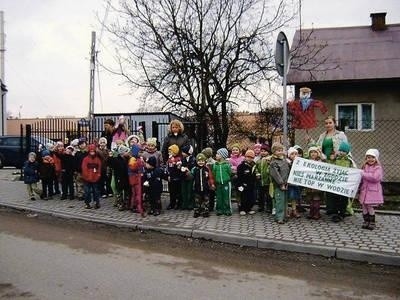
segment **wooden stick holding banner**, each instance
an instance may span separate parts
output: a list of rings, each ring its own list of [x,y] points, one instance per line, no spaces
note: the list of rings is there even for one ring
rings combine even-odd
[[[349,197],[354,198],[358,190],[361,179],[361,170],[353,168],[348,168],[317,161],[297,157],[294,161],[288,179],[288,183],[301,186],[333,193]]]

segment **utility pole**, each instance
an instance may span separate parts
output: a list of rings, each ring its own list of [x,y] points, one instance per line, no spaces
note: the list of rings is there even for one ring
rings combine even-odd
[[[2,135],[6,134],[6,120],[7,116],[6,109],[6,94],[7,90],[5,84],[5,43],[4,20],[4,12],[0,10],[0,134]]]
[[[4,68],[5,52],[5,42],[4,23],[4,12],[2,11],[0,11],[0,79],[4,84],[5,80],[5,72]]]
[[[89,107],[89,116],[88,114],[89,119],[93,119],[94,109],[94,89],[95,75],[96,55],[96,51],[95,47],[96,41],[96,32],[92,31],[91,40],[91,44],[90,65],[90,86]]]

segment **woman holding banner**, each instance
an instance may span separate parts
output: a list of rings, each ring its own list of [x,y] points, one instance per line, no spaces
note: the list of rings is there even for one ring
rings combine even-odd
[[[308,142],[317,145],[321,148],[327,162],[333,158],[337,155],[339,151],[339,147],[342,142],[348,142],[347,137],[344,132],[336,129],[336,121],[333,116],[329,116],[324,119],[325,132],[321,133],[317,141],[317,142],[312,141],[311,137],[308,136]]]
[[[336,158],[339,153],[339,148],[342,142],[348,142],[347,137],[343,131],[337,130],[336,125],[336,121],[333,116],[329,116],[324,119],[325,132],[321,133],[316,143],[308,136],[308,142],[314,143],[322,149],[323,156],[322,159],[329,163],[334,163]],[[335,201],[336,195],[328,192],[326,192],[326,211],[327,215],[332,215],[335,211],[335,205],[333,202]]]

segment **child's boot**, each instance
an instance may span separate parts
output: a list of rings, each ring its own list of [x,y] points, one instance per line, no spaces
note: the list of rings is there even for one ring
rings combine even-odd
[[[367,213],[368,214],[363,214],[363,218],[364,222],[363,221],[362,227],[363,229],[367,229],[369,226],[370,221],[369,218],[369,214]]]
[[[370,221],[368,226],[367,229],[372,230],[374,230],[376,226],[375,219],[375,215],[370,215],[369,218]]]
[[[297,210],[296,203],[296,201],[292,201],[291,205],[292,207],[291,213],[291,217],[295,218],[299,218],[300,216],[300,215]]]
[[[320,199],[312,201],[314,202],[314,204],[315,214],[314,219],[316,219],[316,220],[321,218],[320,211]]]
[[[313,202],[311,202],[309,211],[309,215],[307,217],[308,219],[312,219],[315,213],[315,209],[313,205]]]

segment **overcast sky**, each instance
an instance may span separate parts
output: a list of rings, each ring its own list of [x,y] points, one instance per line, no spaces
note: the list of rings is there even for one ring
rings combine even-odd
[[[9,91],[7,95],[7,111],[23,118],[53,116],[72,116],[83,117],[88,114],[89,104],[89,61],[91,32],[95,30],[100,37],[100,27],[95,14],[103,18],[106,4],[101,0],[0,0],[0,10],[4,12],[6,40],[5,47],[5,83]],[[400,0],[333,0],[329,1],[313,0],[302,0],[302,27],[307,28],[370,25],[370,12],[387,12],[386,23],[400,23]],[[101,72],[95,83],[95,113],[134,112],[139,106],[138,100],[129,94],[129,89],[123,85],[121,78]],[[111,61],[111,47],[103,37],[106,48],[99,46],[99,60]],[[285,29],[290,43],[293,32],[299,24],[298,20],[292,27]]]

